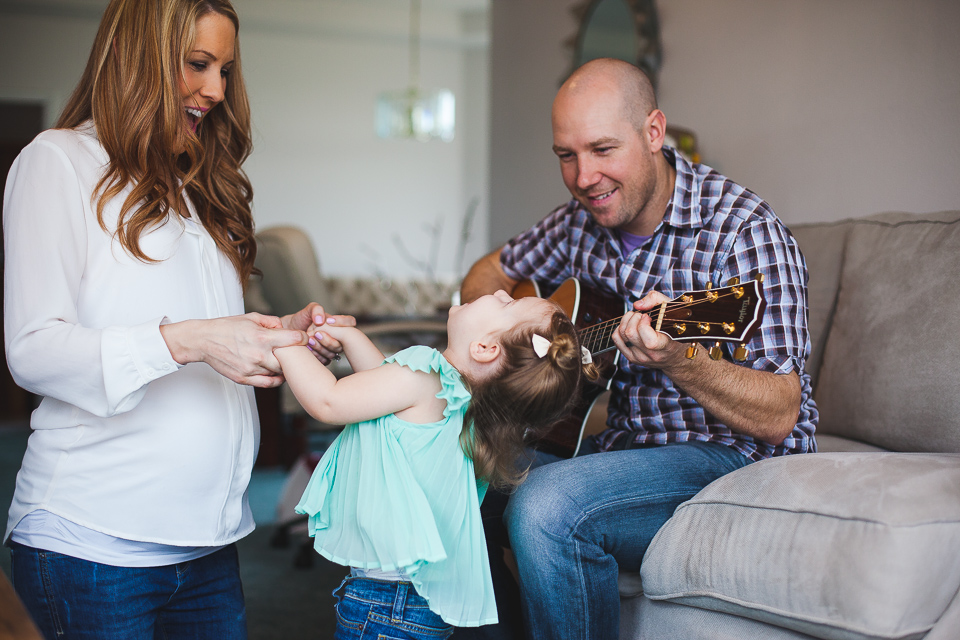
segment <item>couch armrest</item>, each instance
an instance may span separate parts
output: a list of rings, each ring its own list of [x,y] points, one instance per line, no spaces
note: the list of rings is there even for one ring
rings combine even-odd
[[[960,588],[960,454],[826,453],[791,456],[759,462],[722,477],[679,508],[654,539],[644,558],[641,573],[645,595],[654,600],[666,600],[740,615],[824,638],[850,639],[883,638],[919,639],[937,623]]]

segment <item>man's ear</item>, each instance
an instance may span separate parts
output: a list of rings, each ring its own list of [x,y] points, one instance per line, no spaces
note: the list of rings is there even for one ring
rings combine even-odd
[[[478,363],[485,364],[495,361],[499,356],[501,352],[501,347],[497,342],[493,341],[471,341],[469,351],[471,359]]]
[[[645,141],[648,143],[651,153],[658,153],[664,145],[666,133],[666,119],[664,113],[658,109],[654,109],[647,117],[645,131]]]

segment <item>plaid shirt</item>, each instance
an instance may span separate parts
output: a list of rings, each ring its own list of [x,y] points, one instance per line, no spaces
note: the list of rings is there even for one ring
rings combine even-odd
[[[660,371],[630,363],[621,355],[618,359],[619,370],[613,379],[607,430],[597,437],[601,450],[628,447],[633,444],[663,444],[688,441],[716,442],[730,446],[755,461],[777,455],[816,451],[814,433],[819,413],[811,396],[810,376],[802,370],[811,349],[807,326],[806,265],[795,240],[768,205],[756,195],[704,165],[692,164],[666,146],[662,153],[677,169],[676,187],[664,218],[652,236],[632,253],[624,257],[615,232],[599,226],[575,199],[555,210],[533,228],[510,241],[501,252],[501,263],[507,275],[515,279],[534,279],[549,289],[575,276],[584,286],[616,295],[631,304],[653,289],[672,299],[687,291],[705,289],[708,283],[723,284],[736,275],[746,282],[762,272],[766,306],[761,325],[747,344],[749,355],[744,367],[784,374],[796,370],[800,375],[802,400],[796,427],[782,443],[775,446],[734,431],[719,422]],[[729,359],[736,345],[724,343],[725,356]]]

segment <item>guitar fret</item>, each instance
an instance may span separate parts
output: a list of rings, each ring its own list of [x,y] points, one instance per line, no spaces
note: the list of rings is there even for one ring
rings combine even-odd
[[[614,333],[622,321],[623,315],[615,318],[595,324],[579,331],[581,343],[594,355],[617,348],[612,338]],[[669,313],[692,308],[707,302],[715,302],[719,299],[732,297],[740,298],[744,292],[737,293],[730,287],[724,290],[716,290],[714,298],[694,299],[688,294],[679,297],[658,308],[652,310],[648,312],[653,325],[656,326],[661,315],[667,317]],[[700,321],[703,326],[725,326],[720,321]],[[709,338],[730,341],[733,339],[714,334]],[[694,321],[689,319],[676,320],[686,325]],[[667,333],[674,339],[679,339],[675,335]]]

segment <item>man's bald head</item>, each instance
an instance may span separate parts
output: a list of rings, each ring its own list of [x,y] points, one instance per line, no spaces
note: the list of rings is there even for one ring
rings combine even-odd
[[[600,58],[588,62],[579,67],[564,83],[558,93],[558,99],[566,93],[572,96],[585,92],[595,93],[599,90],[610,91],[619,95],[625,119],[630,122],[637,131],[641,132],[647,116],[658,107],[653,87],[647,76],[636,66],[621,60],[609,58]]]

